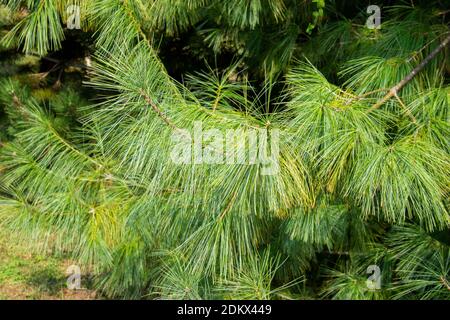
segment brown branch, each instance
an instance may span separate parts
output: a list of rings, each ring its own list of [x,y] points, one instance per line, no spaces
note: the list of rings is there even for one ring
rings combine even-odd
[[[141,88],[140,93],[144,98],[145,100],[152,108],[164,122],[172,128],[174,129],[178,129],[173,123],[158,107],[146,93],[145,93]]]
[[[346,105],[348,105],[355,101],[360,100],[366,97],[376,93],[384,91],[388,91],[390,89],[383,88],[381,89],[379,89],[368,92],[365,93],[357,96],[355,96],[349,99],[345,104]]]
[[[11,91],[12,98],[12,102],[14,106],[18,109],[18,112],[22,115],[24,119],[28,119],[29,118],[29,114],[27,114],[26,109],[24,105],[21,100],[14,91]]]
[[[368,110],[367,113],[377,109],[393,97],[395,97],[400,90],[409,82],[420,72],[421,72],[428,63],[436,57],[438,53],[446,47],[450,42],[450,34],[440,43],[440,45],[433,50],[428,56],[403,79],[400,82],[390,89],[388,93]]]
[[[77,61],[74,59],[72,59],[68,61],[64,61],[49,57],[44,56],[40,56],[36,54],[30,53],[28,55],[40,58],[40,59],[50,61],[48,62],[52,62],[58,65],[62,65],[63,68],[67,66],[67,67],[71,67],[83,69],[87,69],[89,66],[85,64],[75,63],[71,61]]]

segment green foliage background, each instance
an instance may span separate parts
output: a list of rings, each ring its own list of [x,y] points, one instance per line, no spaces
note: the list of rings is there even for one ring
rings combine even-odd
[[[0,183],[0,226],[19,236],[35,250],[52,250],[55,255],[70,255],[95,281],[95,287],[108,297],[175,299],[448,299],[450,295],[450,219],[448,211],[449,175],[449,49],[445,49],[395,97],[378,109],[368,111],[392,87],[406,76],[448,35],[448,8],[443,1],[383,1],[381,29],[366,28],[368,1],[231,0],[157,0],[36,1],[3,0],[0,9],[1,46],[0,87],[1,122]],[[280,131],[279,174],[271,176],[261,174],[262,164],[207,164],[175,165],[170,158],[174,128],[193,128],[194,121],[202,121],[204,128],[230,129]],[[366,269],[372,265],[381,267],[382,289],[368,290]],[[69,5],[80,6],[81,30],[67,30]],[[242,146],[244,138],[234,142]]]

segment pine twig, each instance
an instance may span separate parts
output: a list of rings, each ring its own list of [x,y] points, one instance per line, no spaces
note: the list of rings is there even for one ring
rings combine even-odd
[[[413,123],[417,123],[417,121],[416,119],[409,109],[404,103],[398,95],[399,94],[395,94],[395,98],[396,98],[403,109],[404,109],[406,113],[411,119]]]
[[[11,93],[12,97],[12,101],[13,105],[17,108],[19,112],[23,117],[23,118],[27,120],[29,117],[29,115],[25,112],[25,108],[21,100],[13,90]]]
[[[231,199],[227,205],[227,206],[224,210],[219,217],[219,220],[223,220],[223,219],[225,216],[229,211],[234,203],[236,199],[237,194],[235,191]]]
[[[444,276],[441,276],[441,281],[448,290],[450,291],[450,285]]]
[[[178,129],[173,123],[158,107],[146,93],[145,93],[141,88],[140,93],[144,98],[145,100],[164,122],[172,128],[174,129]]]
[[[380,100],[370,108],[367,112],[368,113],[379,108],[390,99],[396,96],[400,90],[418,74],[422,71],[427,64],[436,57],[438,53],[446,47],[450,42],[450,34],[440,43],[440,45],[433,50],[428,56],[403,79],[400,82],[390,89],[388,93]]]
[[[99,168],[103,168],[103,165],[99,162],[90,156],[85,154],[77,149],[64,139],[59,134],[52,126],[47,127],[51,133],[64,145],[73,152],[82,157],[86,159],[97,166]],[[26,108],[24,104],[14,91],[11,92],[12,97],[12,101],[14,105],[18,108],[20,113],[24,118],[28,120],[29,116],[26,111]]]

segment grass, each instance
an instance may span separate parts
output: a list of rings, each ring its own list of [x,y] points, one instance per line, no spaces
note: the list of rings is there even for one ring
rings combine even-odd
[[[53,257],[46,254],[42,254],[32,253],[23,246],[14,241],[14,237],[6,233],[0,229],[0,299],[3,300],[54,300],[65,299],[88,300],[96,298],[96,292],[88,289],[74,290],[68,289],[66,283],[67,279],[66,270],[72,264],[68,259]],[[83,275],[81,281],[82,289],[87,284],[83,282]]]

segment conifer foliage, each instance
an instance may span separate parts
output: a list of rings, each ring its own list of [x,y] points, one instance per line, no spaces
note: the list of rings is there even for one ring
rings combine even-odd
[[[2,108],[0,166],[0,227],[15,233],[36,250],[51,250],[54,254],[69,255],[95,282],[96,289],[107,297],[174,299],[450,299],[449,134],[449,49],[448,8],[439,1],[408,1],[396,6],[385,0],[380,28],[368,28],[365,1],[238,0],[93,0],[3,0],[0,9],[1,47],[0,104]],[[212,156],[222,151],[206,137],[192,142],[198,127],[226,138],[227,150],[247,150],[253,133],[268,144],[256,151],[257,162],[201,161],[190,153],[180,162],[174,161],[174,136],[183,146]],[[82,48],[78,57],[66,58],[72,42]],[[172,49],[187,62],[184,70],[168,53]],[[375,269],[381,273],[376,282],[367,281]],[[414,77],[407,78],[422,61],[426,61]],[[79,28],[69,28],[67,22],[75,22],[79,14]],[[399,90],[391,90],[406,77],[407,81]],[[182,38],[187,48],[176,48]],[[425,60],[440,46],[431,59]]]

